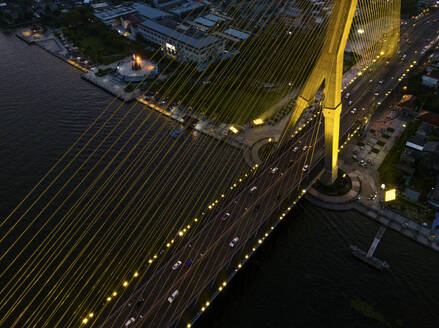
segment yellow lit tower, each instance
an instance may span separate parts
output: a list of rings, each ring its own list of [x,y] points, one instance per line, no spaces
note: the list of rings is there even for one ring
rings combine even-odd
[[[323,84],[324,88],[323,112],[325,123],[324,139],[325,143],[325,168],[321,180],[324,184],[332,184],[337,177],[338,171],[338,157],[341,104],[341,96],[343,73],[343,66],[344,52],[347,40],[352,23],[358,0],[335,0],[333,8],[321,53],[299,96],[296,101],[288,124],[285,130],[291,127],[295,127],[304,110],[314,102],[315,95]],[[401,0],[390,0],[397,2]]]

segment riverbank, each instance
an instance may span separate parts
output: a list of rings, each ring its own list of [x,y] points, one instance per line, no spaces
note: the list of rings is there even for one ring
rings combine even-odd
[[[29,45],[35,45],[46,51],[57,58],[85,73],[89,71],[89,68],[83,65],[80,61],[78,62],[70,52],[58,38],[55,34],[55,31],[48,29],[44,31],[38,32],[32,31],[30,27],[26,27],[17,30],[15,34],[17,38],[25,42]]]

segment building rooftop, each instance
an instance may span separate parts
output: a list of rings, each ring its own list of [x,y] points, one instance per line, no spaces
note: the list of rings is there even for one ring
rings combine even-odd
[[[417,119],[424,122],[434,126],[439,126],[439,114],[432,112],[426,111],[422,111],[417,117]]]
[[[216,15],[212,14],[207,14],[209,15],[205,15],[204,18],[205,18],[212,21],[216,22],[221,21],[225,21],[225,19]]]
[[[117,18],[124,15],[130,14],[136,12],[136,10],[133,6],[129,5],[110,5],[112,6],[107,6],[96,8],[95,7],[94,15],[99,19],[105,21]]]
[[[409,107],[415,107],[417,102],[417,98],[413,95],[405,94],[405,96],[404,94],[398,103],[398,106]]]
[[[426,76],[432,79],[439,80],[439,72],[431,71],[433,72],[429,72],[423,75],[424,77]]]
[[[177,30],[180,26],[180,23],[177,22],[170,19],[166,19],[154,20],[147,19],[140,24],[148,28],[167,36],[171,39],[187,44],[194,48],[202,48],[211,45],[221,40],[197,30],[189,28],[183,33]]]
[[[408,197],[410,199],[416,202],[418,201],[420,194],[420,193],[414,190],[407,188],[406,188],[404,192],[404,195]]]
[[[199,17],[195,19],[194,22],[205,26],[210,27],[215,25],[215,22],[208,19],[201,17]]]
[[[171,12],[177,15],[181,15],[183,14],[194,10],[205,6],[206,4],[205,2],[201,1],[195,1],[189,0],[184,3],[171,9],[169,9],[169,12]]]
[[[427,142],[426,142],[423,148],[423,151],[426,152],[434,153],[439,154],[439,142],[435,141],[429,141]]]
[[[124,21],[128,21],[134,26],[138,25],[139,24],[144,20],[132,14],[129,14],[127,15],[122,16],[122,18]]]
[[[406,146],[413,149],[421,151],[423,150],[423,147],[426,141],[424,140],[426,139],[418,136],[413,136],[409,138],[405,145]]]
[[[247,39],[249,36],[249,34],[232,28],[229,28],[227,29],[223,32],[232,36],[240,39],[243,40]]]
[[[139,14],[145,17],[150,19],[154,19],[162,17],[170,16],[170,14],[166,12],[159,9],[157,9],[142,3],[134,3],[132,6]]]

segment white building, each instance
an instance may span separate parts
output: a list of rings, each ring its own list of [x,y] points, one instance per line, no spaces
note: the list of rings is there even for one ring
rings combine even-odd
[[[153,20],[147,19],[138,25],[137,30],[145,39],[153,43],[160,45],[163,51],[168,55],[175,58],[180,61],[192,61],[201,64],[209,62],[224,52],[224,44],[223,40],[211,36],[169,19],[164,18],[159,20]]]

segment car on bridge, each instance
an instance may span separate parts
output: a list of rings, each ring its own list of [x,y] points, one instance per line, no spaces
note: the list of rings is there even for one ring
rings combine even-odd
[[[179,259],[172,267],[173,270],[175,270],[181,266],[182,263]]]
[[[273,167],[275,168],[271,168],[271,173],[273,174],[277,173],[279,169],[277,168],[279,167]]]
[[[299,146],[298,148],[297,146],[293,148],[293,152],[297,152],[299,148]]]
[[[125,323],[125,327],[129,327],[132,326],[132,325],[135,321],[135,319],[136,318],[132,317]]]
[[[174,300],[179,294],[179,290],[175,290],[171,295],[172,296],[169,296],[167,300],[168,300],[169,303],[172,303]]]
[[[236,236],[229,244],[229,246],[233,248],[234,247],[235,247],[239,240],[238,236],[237,238]]]
[[[310,165],[305,165],[302,170],[304,172],[306,172],[308,170],[309,166]]]
[[[250,190],[251,193],[255,192],[257,189],[256,185],[255,187],[254,185]]]
[[[222,221],[226,221],[230,216],[230,213],[226,212],[221,218]]]

